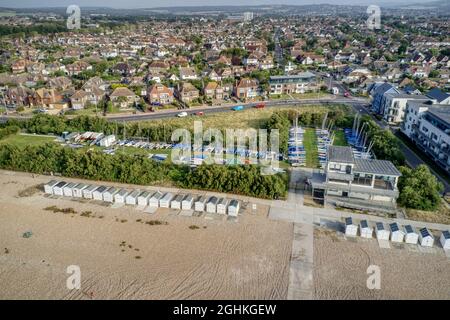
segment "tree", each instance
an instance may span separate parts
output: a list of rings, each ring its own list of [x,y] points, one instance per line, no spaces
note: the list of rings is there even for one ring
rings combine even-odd
[[[443,189],[443,186],[430,171],[426,165],[419,165],[416,169],[412,169],[405,167],[400,168],[402,175],[399,180],[398,186],[400,193],[398,200],[398,204],[407,208],[429,211],[436,210],[441,200],[440,193]]]

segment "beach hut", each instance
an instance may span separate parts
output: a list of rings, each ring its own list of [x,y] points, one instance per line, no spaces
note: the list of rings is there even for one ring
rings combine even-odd
[[[93,197],[93,192],[99,187],[95,185],[89,185],[84,189],[83,190],[83,198],[88,199],[92,199]]]
[[[443,231],[441,235],[440,240],[442,246],[445,250],[450,249],[450,232],[446,230],[444,231]]]
[[[162,193],[158,191],[159,192],[155,192],[149,200],[149,206],[152,207],[159,207],[159,202],[163,195]]]
[[[129,192],[125,189],[120,189],[114,196],[114,202],[117,203],[124,204],[126,201],[126,196],[127,196]]]
[[[367,220],[363,220],[361,221],[360,222],[360,236],[364,238],[372,238],[373,232],[373,228],[369,226]]]
[[[236,200],[232,199],[234,200],[231,200],[229,205],[228,208],[228,215],[235,217],[237,217],[239,213],[240,207],[240,203]]]
[[[114,202],[114,198],[115,194],[119,191],[119,189],[114,187],[109,187],[103,194],[103,200],[106,202],[112,203]]]
[[[143,191],[138,197],[137,200],[138,206],[142,207],[143,206],[148,206],[149,202],[149,198],[150,199],[152,195],[151,193],[147,191]]]
[[[170,204],[174,196],[172,193],[167,193],[160,199],[159,204],[159,206],[162,208],[170,208]]]
[[[390,238],[392,242],[396,242],[400,243],[404,241],[404,239],[405,233],[401,230],[396,222],[389,224],[390,231],[391,233]]]
[[[104,192],[108,189],[106,186],[101,186],[94,190],[92,194],[94,200],[103,201],[103,196]]]
[[[140,190],[135,190],[133,191],[127,195],[125,199],[125,203],[128,205],[136,205],[137,203],[137,199],[140,193],[141,193]]]
[[[67,183],[63,181],[61,182],[60,182],[53,187],[53,194],[59,196],[64,196],[63,189],[67,184]]]
[[[182,204],[183,198],[184,200],[185,195],[178,195],[172,200],[170,205],[172,209],[174,209],[181,210]]]
[[[191,210],[194,202],[194,197],[191,195],[186,195],[182,201],[182,210]]]
[[[405,239],[404,237],[405,243],[412,244],[417,244],[418,242],[419,236],[412,226],[410,225],[406,225],[405,227],[404,225]]]
[[[346,219],[345,217],[345,234],[346,236],[355,237],[357,236],[358,228],[358,226],[354,224],[352,219],[351,217],[347,217]]]
[[[217,213],[225,215],[227,212],[228,200],[224,198],[220,198],[217,204]]]
[[[205,211],[206,205],[206,198],[207,197],[201,196],[194,202],[194,210],[198,212],[202,212]]]
[[[390,231],[385,229],[384,224],[381,222],[377,222],[376,225],[376,235],[377,239],[382,240],[389,240],[390,235]]]
[[[44,185],[44,191],[47,195],[48,194],[52,195],[53,193],[53,189],[58,183],[59,182],[55,180],[51,180],[51,181]]]
[[[434,244],[434,238],[427,228],[423,228],[419,230],[419,242],[421,246],[426,247],[432,247]]]
[[[78,184],[74,183],[69,183],[63,187],[63,192],[64,196],[68,197],[72,197],[73,195],[73,188]]]
[[[83,183],[78,183],[73,189],[73,197],[78,198],[83,198],[83,190],[89,185],[87,185]]]
[[[214,196],[211,196],[206,205],[206,211],[209,213],[216,213],[217,207],[218,198]]]

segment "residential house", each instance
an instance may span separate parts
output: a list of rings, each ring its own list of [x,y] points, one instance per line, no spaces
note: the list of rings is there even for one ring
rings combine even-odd
[[[181,67],[180,70],[180,76],[181,80],[196,80],[198,77],[194,67]]]
[[[235,96],[242,100],[253,99],[258,96],[259,92],[259,85],[257,80],[248,78],[244,78],[239,81],[235,88]]]
[[[137,102],[138,98],[134,92],[129,89],[125,87],[119,87],[114,90],[114,92],[110,95],[110,99],[113,104],[120,107],[121,108],[129,108],[133,106]]]
[[[204,94],[207,99],[216,100],[223,100],[225,96],[224,94],[224,90],[221,85],[220,85],[216,82],[210,82],[204,87],[203,92]]]
[[[153,105],[165,105],[173,103],[174,98],[173,91],[165,86],[161,84],[158,83],[151,86],[148,91],[148,98],[149,102]]]
[[[179,86],[177,90],[175,90],[175,96],[181,101],[185,103],[190,103],[194,100],[199,98],[200,94],[199,90],[192,85],[191,83],[187,82],[182,82]]]
[[[311,90],[317,86],[316,77],[313,73],[309,72],[304,72],[297,75],[281,76],[271,76],[269,80],[270,90],[270,94],[273,95],[300,93],[304,93]]]

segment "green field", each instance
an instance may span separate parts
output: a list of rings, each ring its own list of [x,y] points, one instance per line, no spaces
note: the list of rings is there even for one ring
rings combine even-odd
[[[333,144],[335,146],[348,146],[348,144],[345,137],[345,133],[341,130],[336,130],[335,132],[334,130],[335,136],[335,138]]]
[[[304,144],[306,155],[306,166],[310,168],[318,168],[319,166],[318,151],[317,142],[317,138],[316,133],[314,128],[306,128],[304,136]]]
[[[49,142],[55,141],[55,137],[50,137],[34,135],[24,135],[18,134],[16,135],[12,135],[5,138],[0,141],[0,144],[7,144],[7,143],[16,145],[17,146],[22,148],[25,147],[29,145],[36,145],[43,144]]]

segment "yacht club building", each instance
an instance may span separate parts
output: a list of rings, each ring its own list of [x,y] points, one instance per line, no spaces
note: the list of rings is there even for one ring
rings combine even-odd
[[[364,210],[380,210],[390,212],[395,211],[396,207],[396,200],[399,194],[397,186],[399,177],[402,175],[390,161],[367,159],[360,159],[354,158],[352,148],[348,147],[329,146],[327,154],[327,162],[324,172],[314,173],[310,182],[311,184],[313,199],[321,203],[327,203],[338,206]]]

